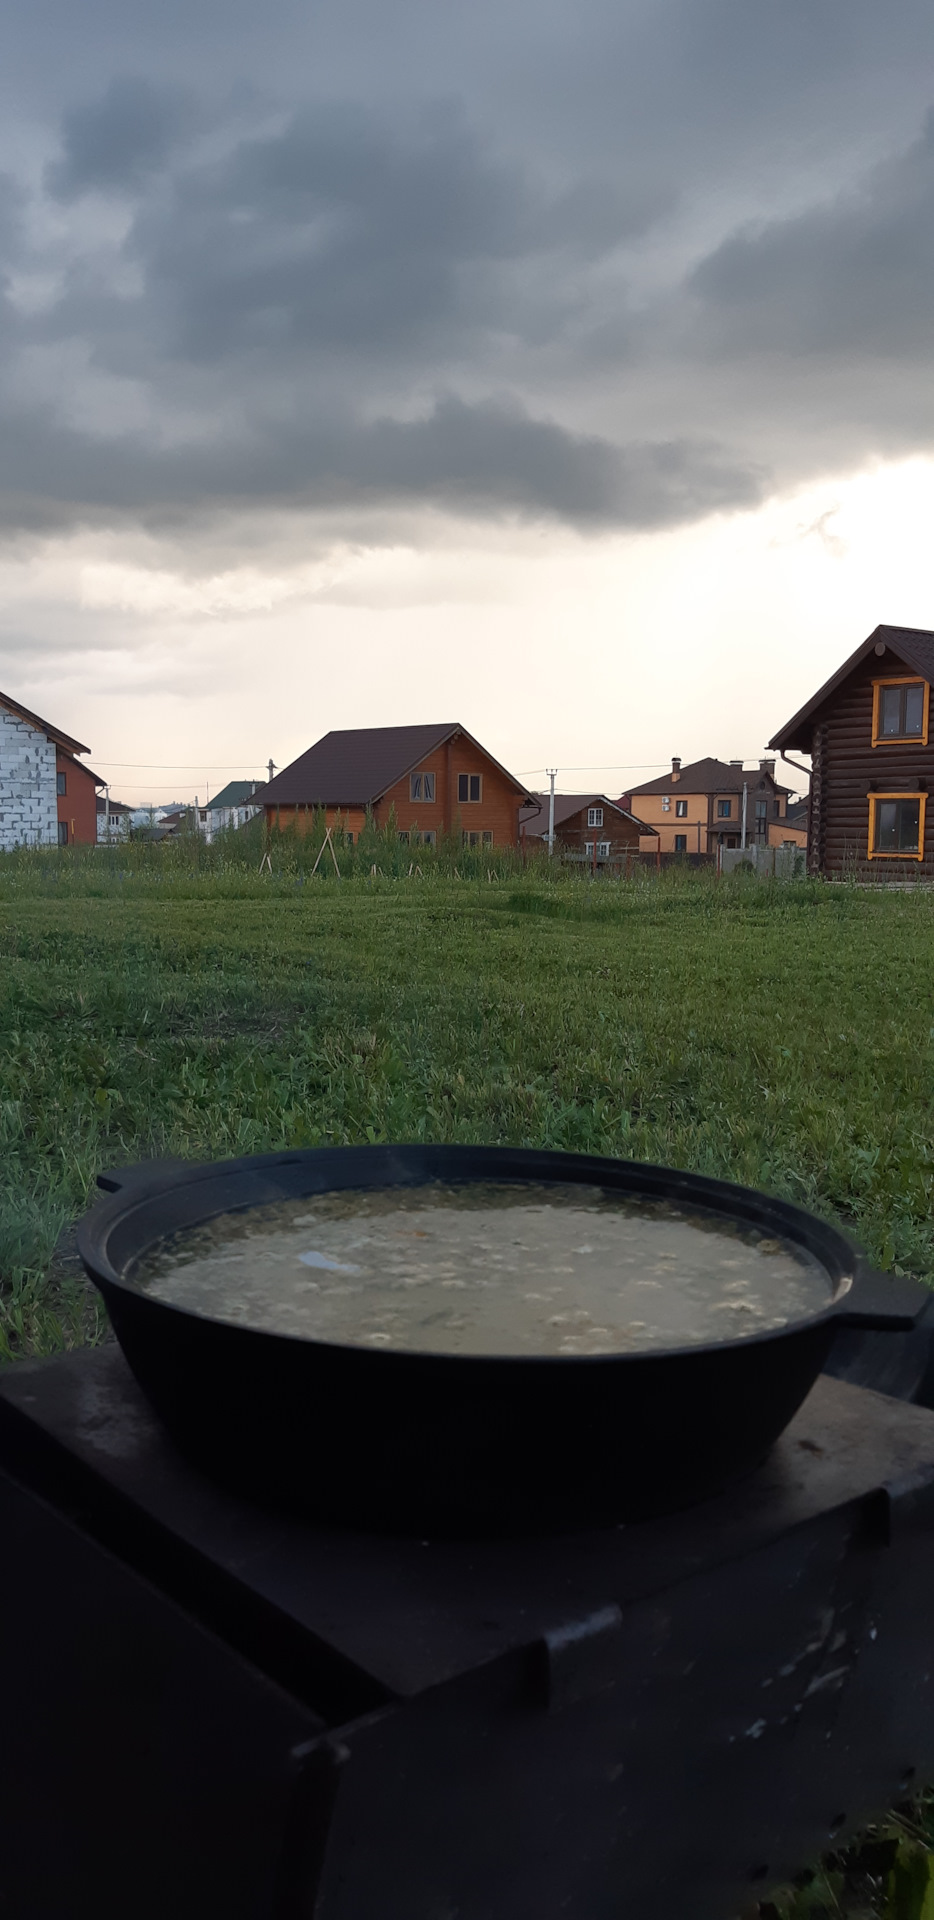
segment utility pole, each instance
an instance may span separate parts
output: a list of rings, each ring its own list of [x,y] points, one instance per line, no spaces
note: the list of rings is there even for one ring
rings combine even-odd
[[[747,801],[748,787],[745,781],[743,787],[742,813],[741,847],[745,850],[747,842]]]
[[[553,855],[554,845],[555,782],[557,769],[546,770],[550,779],[548,846],[549,856]]]
[[[105,784],[105,843],[109,843],[110,837],[109,787],[110,786]]]
[[[275,770],[276,772],[275,764],[271,756],[267,764],[268,764],[268,780],[271,784]]]

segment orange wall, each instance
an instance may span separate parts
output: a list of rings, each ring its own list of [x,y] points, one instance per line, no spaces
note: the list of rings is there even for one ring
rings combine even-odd
[[[663,852],[674,851],[675,835],[687,835],[687,853],[707,852],[708,799],[706,795],[686,793],[681,795],[664,796],[660,794],[638,795],[632,797],[632,811],[645,825],[658,830],[658,837],[653,833],[651,839],[644,837],[641,843],[643,851],[653,851],[659,848]],[[685,801],[687,808],[687,817],[677,818],[675,811],[676,799]],[[667,812],[663,806],[664,798],[669,798],[670,802]]]
[[[494,845],[516,845],[518,841],[518,814],[523,798],[483,751],[459,735],[426,757],[419,765],[418,772],[435,772],[435,802],[412,802],[408,774],[386,793],[375,811],[378,825],[385,825],[393,808],[399,831],[417,827],[422,831],[434,829],[437,833],[471,831],[492,832]],[[459,774],[481,774],[481,801],[458,803],[457,794]]]
[[[267,825],[274,827],[278,824],[280,831],[292,826],[299,834],[312,833],[320,813],[324,814],[326,825],[334,829],[341,828],[356,839],[364,827],[366,816],[362,808],[332,808],[319,809],[288,806],[266,808]]]
[[[742,831],[742,794],[734,792],[721,794],[678,794],[676,790],[669,795],[653,794],[633,794],[631,802],[632,810],[646,825],[658,830],[658,838],[643,838],[642,850],[674,851],[675,835],[687,834],[687,852],[715,850],[720,834],[740,836]],[[767,787],[760,793],[753,787],[751,774],[747,802],[747,839],[751,841],[755,838],[755,799],[766,798],[771,809],[776,797],[773,788]],[[721,818],[718,814],[718,801],[730,801],[730,816]],[[679,819],[674,811],[677,799],[686,802],[687,815]],[[782,823],[769,817],[769,844],[773,844],[770,830]],[[786,804],[784,796],[777,796],[783,814]],[[665,797],[670,801],[668,811],[662,806]]]
[[[57,821],[67,823],[69,843],[97,843],[96,784],[88,770],[65,752],[58,750],[56,754],[56,773],[65,775],[66,793],[57,797]]]
[[[768,845],[773,846],[781,846],[784,842],[792,841],[797,847],[806,848],[807,844],[807,829],[782,820],[777,820],[769,822],[769,832]]]

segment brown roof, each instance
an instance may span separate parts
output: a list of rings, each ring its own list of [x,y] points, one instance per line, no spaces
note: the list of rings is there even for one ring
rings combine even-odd
[[[43,733],[54,742],[64,747],[73,754],[89,752],[89,748],[55,727],[9,696],[0,692],[0,705]]]
[[[263,806],[298,805],[342,807],[372,805],[443,743],[459,735],[468,740],[510,781],[519,795],[527,796],[528,790],[508,772],[458,723],[331,731],[268,783],[262,795]]]
[[[600,805],[633,822],[636,826],[643,828],[644,824],[628,811],[602,793],[580,794],[563,794],[555,793],[554,824],[556,829],[572,818],[585,807]],[[523,826],[533,834],[547,836],[548,830],[550,794],[546,792],[533,795],[531,805],[520,810],[520,830]]]
[[[792,790],[782,786],[758,767],[746,768],[725,763],[713,757],[708,757],[681,768],[677,778],[670,772],[630,790],[630,798],[640,795],[676,793],[680,796],[687,794],[707,794],[723,792],[742,792],[744,786],[751,787],[757,776],[764,781],[770,778],[777,792],[786,793]]]
[[[769,744],[782,751],[789,746],[809,752],[812,732],[810,723],[821,705],[847,679],[851,672],[881,644],[892,650],[901,661],[928,681],[934,681],[934,634],[931,630],[879,625],[831,677],[774,737]]]

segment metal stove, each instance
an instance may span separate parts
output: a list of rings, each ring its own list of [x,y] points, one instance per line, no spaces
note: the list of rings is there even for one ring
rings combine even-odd
[[[595,1533],[508,1541],[420,1541],[323,1529],[247,1503],[200,1476],[173,1450],[114,1347],[9,1369],[0,1377],[0,1616],[4,1662],[0,1743],[0,1917],[16,1920],[514,1920],[725,1920],[934,1770],[934,1413],[823,1377],[766,1464],[739,1489],[675,1517]]]

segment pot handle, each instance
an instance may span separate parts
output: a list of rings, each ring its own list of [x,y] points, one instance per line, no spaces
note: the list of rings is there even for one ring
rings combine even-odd
[[[865,1330],[910,1331],[923,1324],[934,1323],[934,1291],[922,1283],[890,1274],[876,1268],[864,1258],[858,1257],[854,1266],[852,1287],[840,1302],[835,1314],[835,1326]]]
[[[190,1168],[192,1163],[177,1157],[168,1157],[101,1172],[96,1176],[96,1186],[108,1194],[119,1193],[130,1189],[143,1191],[147,1186],[162,1184],[168,1177],[184,1168]]]

